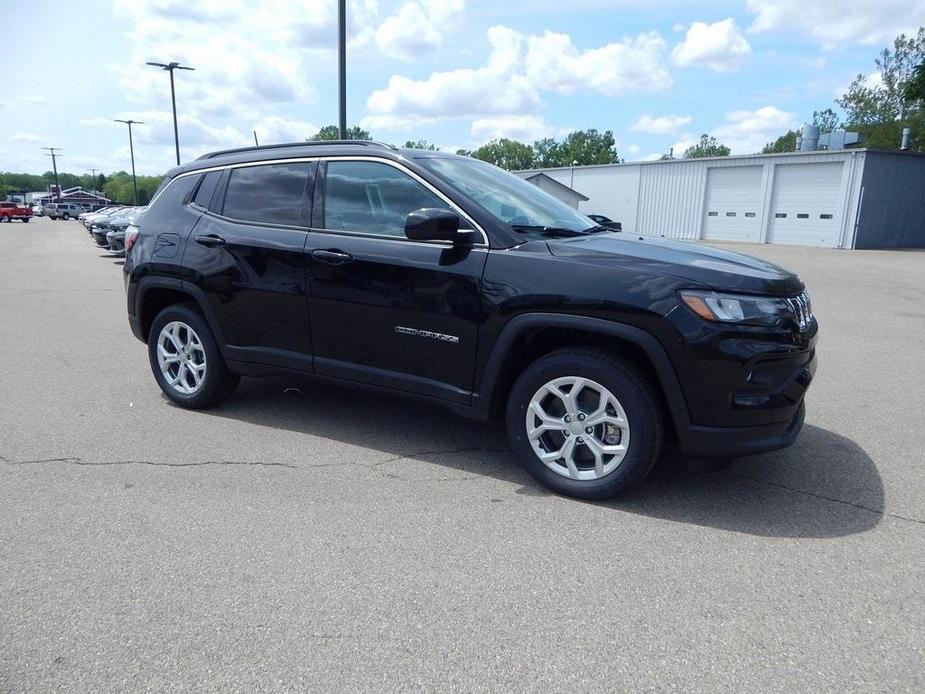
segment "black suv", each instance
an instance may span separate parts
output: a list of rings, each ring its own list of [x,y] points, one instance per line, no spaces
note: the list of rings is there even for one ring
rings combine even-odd
[[[722,458],[768,451],[789,445],[800,431],[804,416],[803,397],[814,373],[817,326],[801,279],[763,260],[693,244],[610,232],[526,181],[483,162],[459,156],[355,141],[284,145],[217,152],[170,171],[147,211],[127,231],[125,274],[129,320],[135,335],[148,345],[151,369],[164,394],[181,406],[198,409],[219,403],[233,392],[241,377],[294,371],[353,386],[405,394],[484,421],[504,416],[515,455],[540,482],[559,492],[585,498],[607,498],[624,491],[647,475],[666,439],[674,440],[690,458]]]

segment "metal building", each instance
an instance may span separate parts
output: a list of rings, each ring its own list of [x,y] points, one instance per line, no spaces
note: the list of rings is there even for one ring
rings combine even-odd
[[[625,232],[674,238],[788,244],[841,248],[925,248],[925,154],[863,149],[851,149],[556,168],[519,172],[525,179],[541,173],[571,189],[567,199],[550,186],[545,189],[572,204],[574,192],[587,198],[578,202],[579,211],[604,215],[622,223]]]

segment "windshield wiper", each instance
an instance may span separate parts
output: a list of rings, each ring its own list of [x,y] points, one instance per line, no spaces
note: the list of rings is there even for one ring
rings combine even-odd
[[[573,237],[586,235],[587,231],[579,231],[561,227],[539,225],[511,224],[512,229],[518,232],[534,232],[549,236],[563,238]]]

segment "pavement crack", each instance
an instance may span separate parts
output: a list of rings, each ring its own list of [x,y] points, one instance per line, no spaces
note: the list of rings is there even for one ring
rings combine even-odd
[[[50,458],[44,459],[17,461],[3,460],[9,465],[20,465],[54,463],[60,463],[84,466],[110,466],[133,465],[144,465],[158,467],[188,467],[215,466],[247,466],[284,467],[299,470],[299,466],[287,463],[259,461],[234,461],[228,460],[181,462],[164,462],[140,460],[91,461],[80,458]]]
[[[881,516],[915,523],[925,525],[925,520],[910,517],[884,511],[863,504],[821,494],[814,492],[789,486],[781,483],[769,481],[754,477],[738,473],[732,473],[731,476],[782,489],[795,493],[800,494],[818,499],[849,506]]]

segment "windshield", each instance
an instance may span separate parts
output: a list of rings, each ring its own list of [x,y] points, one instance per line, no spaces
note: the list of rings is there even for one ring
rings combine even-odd
[[[596,223],[529,182],[490,164],[475,159],[460,157],[430,157],[417,160],[424,166],[436,173],[449,184],[467,195],[500,221],[509,225],[516,231],[539,236],[576,235],[600,230]]]

